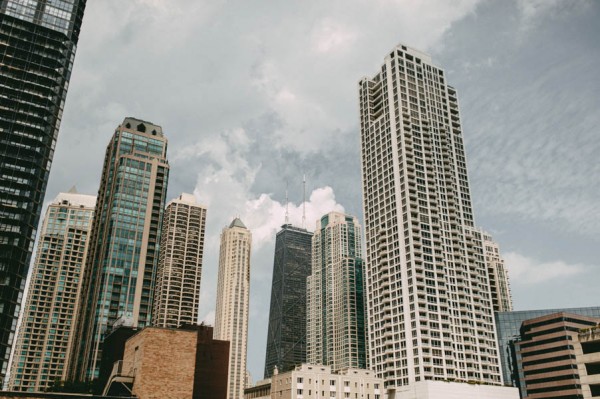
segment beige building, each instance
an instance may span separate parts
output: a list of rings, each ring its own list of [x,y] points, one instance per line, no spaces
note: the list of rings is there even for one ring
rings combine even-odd
[[[600,336],[598,327],[600,319],[566,312],[559,312],[527,320],[522,323],[520,339],[514,342],[518,369],[519,383],[523,398],[528,399],[557,398],[590,398],[600,396]]]
[[[202,268],[206,215],[206,208],[196,202],[194,195],[182,193],[178,198],[171,201],[167,205],[163,221],[160,251],[155,291],[153,317],[153,326],[176,328],[184,324],[197,324]]]
[[[43,391],[53,384],[55,380],[66,380],[66,373],[72,354],[74,338],[74,330],[77,320],[77,309],[80,296],[82,275],[89,244],[89,238],[96,200],[95,196],[79,194],[73,189],[68,193],[60,193],[48,207],[41,231],[35,260],[31,274],[30,285],[13,358],[9,384],[9,390],[34,392]]]
[[[494,312],[509,312],[513,310],[512,299],[508,275],[508,271],[505,266],[504,261],[500,255],[499,246],[488,233],[482,232],[485,259],[488,271],[492,301]]]
[[[312,270],[306,281],[307,292],[306,343],[306,358],[308,363],[326,365],[334,371],[351,368],[366,368],[365,317],[363,266],[360,226],[356,217],[337,212],[330,212],[317,221],[317,225],[312,240]]]
[[[246,377],[247,344],[250,278],[250,260],[252,235],[239,218],[235,218],[228,227],[224,228],[221,234],[216,310],[215,315],[215,339],[230,341],[229,375],[228,386],[228,399],[243,399]]]
[[[600,397],[600,323],[598,325],[580,330],[577,343],[575,349],[577,356],[577,367],[580,377],[583,394],[584,399],[596,397]]]
[[[427,380],[475,381],[486,384],[502,385],[502,380],[490,285],[481,231],[475,227],[457,93],[449,84],[445,73],[427,54],[399,44],[388,53],[376,74],[359,81],[359,92],[364,223],[366,250],[367,313],[369,364],[377,374],[385,379],[387,388],[395,389]]]
[[[318,365],[302,364],[291,371],[279,374],[274,374],[271,379],[271,398],[276,399],[343,399],[347,398],[354,399],[383,399],[385,395],[382,379],[376,377],[373,371],[361,369],[345,369],[333,374],[331,367]]]

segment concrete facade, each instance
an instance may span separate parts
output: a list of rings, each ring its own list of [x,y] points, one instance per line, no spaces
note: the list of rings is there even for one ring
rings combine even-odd
[[[600,397],[600,323],[599,325],[581,330],[578,335],[578,340],[575,346],[575,351],[577,358],[577,367],[580,377],[583,394],[584,399],[596,397]]]
[[[375,376],[373,371],[361,369],[349,369],[341,370],[337,373],[333,373],[331,367],[307,364],[301,364],[291,371],[284,373],[273,375],[271,379],[271,398],[276,399],[342,399],[346,398],[357,399],[384,399],[383,380]]]
[[[359,93],[364,224],[366,243],[367,320],[368,332],[369,364],[377,374],[385,379],[387,387],[392,388],[429,380],[458,380],[500,385],[502,381],[488,269],[484,252],[483,233],[475,225],[467,172],[466,158],[457,91],[448,84],[446,73],[433,62],[429,55],[403,45],[398,45],[387,54],[375,76],[363,78],[358,85]]]
[[[517,388],[486,385],[470,384],[439,381],[423,381],[404,387],[399,388],[394,391],[389,393],[388,399],[519,399],[519,392]]]
[[[66,380],[75,340],[75,328],[78,318],[77,310],[80,302],[81,282],[88,250],[90,233],[96,200],[95,196],[79,194],[73,189],[68,193],[60,193],[48,207],[43,223],[27,297],[12,364],[9,386],[10,390],[18,391],[39,392],[44,391],[54,384],[55,380]]]
[[[183,194],[169,202],[166,207],[162,228],[161,241],[154,300],[154,308],[152,316],[152,326],[170,328],[177,328],[183,324],[197,324],[201,282],[206,216],[207,208],[197,203],[193,194]]]
[[[221,236],[217,293],[217,301],[215,315],[215,338],[230,342],[228,385],[228,391],[227,398],[232,399],[239,399],[243,398],[247,372],[246,368],[249,306],[250,272],[250,262],[252,235],[239,218],[235,218],[228,227],[223,229]]]
[[[596,326],[600,319],[568,313],[560,312],[528,320],[522,323],[520,338],[514,343],[519,372],[519,382],[522,397],[526,399],[559,398],[583,398],[592,396],[585,396],[582,387],[582,375],[579,371],[585,372],[586,367],[582,354],[594,345],[587,345],[582,349],[581,344],[577,345],[580,330]],[[595,354],[590,352],[586,358],[587,362],[594,358]]]

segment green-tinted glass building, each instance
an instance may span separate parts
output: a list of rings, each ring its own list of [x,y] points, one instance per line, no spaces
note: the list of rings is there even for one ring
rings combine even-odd
[[[364,297],[365,287],[360,228],[357,218],[337,212],[330,212],[319,220],[312,240],[312,273],[307,279],[307,363],[331,366],[333,372],[349,368],[366,368],[365,301]]]
[[[86,1],[82,0],[0,0],[0,385],[6,374],[26,279],[57,138],[60,125]]]
[[[295,366],[306,362],[306,280],[311,271],[311,253],[313,233],[286,223],[276,235],[269,319],[264,374],[265,378],[271,377],[275,366],[280,373],[292,370]]]
[[[117,319],[124,319],[130,324],[141,328],[150,324],[155,277],[158,261],[161,226],[166,197],[169,167],[167,160],[167,140],[164,136],[161,127],[148,122],[129,117],[117,128],[107,148],[102,174],[90,243],[89,255],[84,277],[80,313],[78,356],[69,376],[75,380],[92,380],[97,378],[101,355],[101,342]]]

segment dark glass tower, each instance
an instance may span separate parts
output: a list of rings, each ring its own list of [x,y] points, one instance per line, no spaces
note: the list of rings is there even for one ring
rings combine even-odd
[[[0,381],[5,377],[31,255],[66,96],[86,1],[82,0],[0,0]]]
[[[311,271],[311,244],[313,234],[304,229],[294,227],[289,224],[285,224],[277,235],[276,239],[269,320],[264,375],[266,379],[271,376],[276,365],[280,372],[288,371],[296,365],[306,361],[306,279]]]
[[[78,331],[78,342],[74,348],[76,358],[68,374],[72,380],[94,380],[98,377],[101,354],[101,343],[118,319],[132,326],[142,328],[150,324],[153,297],[159,254],[162,221],[166,195],[169,167],[166,156],[167,150],[167,141],[160,126],[133,118],[126,118],[116,130],[107,148],[97,200],[81,294]]]

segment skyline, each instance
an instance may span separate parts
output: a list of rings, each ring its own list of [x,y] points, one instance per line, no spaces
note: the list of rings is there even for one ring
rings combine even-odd
[[[597,55],[590,51],[591,43],[578,43],[578,48],[588,48],[583,64],[559,64],[565,49],[547,44],[541,58],[555,61],[554,69],[540,77],[531,88],[527,73],[530,68],[514,69],[503,57],[487,58],[483,49],[470,53],[480,35],[473,35],[468,26],[485,24],[498,8],[506,14],[507,4],[466,2],[449,14],[455,23],[430,37],[419,38],[419,27],[391,29],[384,24],[377,32],[384,42],[369,41],[362,35],[348,33],[352,18],[327,19],[324,10],[307,7],[314,20],[307,30],[314,33],[308,44],[300,41],[295,44],[309,47],[301,59],[259,31],[254,38],[258,43],[240,51],[243,55],[263,51],[263,61],[256,68],[263,70],[245,90],[233,91],[240,79],[226,80],[233,75],[231,64],[240,63],[239,55],[227,46],[199,66],[206,72],[205,80],[192,80],[190,87],[211,88],[207,95],[209,102],[188,91],[177,78],[158,89],[145,86],[128,74],[133,70],[144,70],[140,78],[151,82],[167,70],[163,61],[154,64],[132,50],[146,42],[118,18],[114,31],[97,31],[115,2],[90,5],[79,48],[47,198],[77,183],[79,191],[94,195],[97,191],[102,151],[115,126],[125,115],[158,122],[169,136],[172,171],[168,199],[197,185],[199,199],[208,205],[207,240],[201,297],[201,318],[214,309],[214,286],[219,229],[238,213],[256,236],[252,275],[249,368],[255,379],[262,373],[269,297],[263,294],[270,283],[275,232],[283,222],[285,180],[298,181],[291,186],[292,198],[301,198],[301,174],[306,171],[309,178],[308,229],[313,230],[316,219],[332,209],[358,215],[362,222],[356,84],[361,77],[375,73],[381,57],[400,41],[432,54],[459,92],[476,222],[490,231],[499,243],[512,280],[515,309],[592,305],[593,281],[598,281],[593,246],[597,241],[598,216],[592,205],[598,191],[591,157],[599,145],[593,141],[591,129],[598,117],[583,105],[597,103],[598,78],[591,74]],[[580,33],[598,13],[598,6],[587,4],[584,10],[551,9],[533,14],[525,8],[507,22],[526,24],[529,31],[512,55],[521,60],[536,61],[536,56],[522,53],[540,43],[539,30],[548,33],[549,25],[577,25]],[[531,123],[532,118],[505,120],[502,110],[518,110],[521,98],[543,98],[533,87],[559,104],[552,114],[539,102],[530,103],[537,119],[553,114],[546,126],[559,126],[560,116],[573,126],[569,142],[561,135],[541,143],[526,140],[527,136],[517,132],[540,132],[545,127]],[[112,16],[135,15],[135,7],[142,7],[137,20],[126,19],[133,25],[151,21],[165,23],[179,14],[166,10],[158,2],[138,1]],[[564,93],[551,91],[557,73],[568,68],[575,70]],[[152,56],[182,55],[185,46],[161,47],[140,46]],[[581,293],[577,298],[551,297],[547,294],[564,283]],[[190,24],[191,16],[175,32],[185,43],[199,33]],[[300,65],[313,68],[307,82],[290,79],[298,72],[294,64],[306,59]],[[127,68],[116,69],[113,57],[100,58],[111,48],[117,58],[126,54]],[[580,99],[582,109],[573,114],[562,102],[570,96]],[[293,224],[300,225],[301,207],[296,200],[290,205]],[[493,122],[504,122],[518,133],[499,135]],[[84,160],[75,152],[90,145],[101,150]],[[301,115],[317,108],[328,112],[314,113],[322,118],[303,123]],[[570,155],[569,162],[548,162],[548,154]],[[332,76],[329,66],[341,63],[346,67],[339,78]],[[588,164],[588,176],[577,175],[571,186],[567,177]],[[502,166],[505,174],[494,186],[487,181]],[[296,140],[298,131],[317,130],[309,139]],[[528,215],[534,202],[554,203]],[[484,96],[488,86],[504,89],[500,94]],[[144,94],[132,102],[129,93],[134,86]],[[513,79],[523,87],[512,94],[507,88]],[[210,95],[221,94],[220,86],[234,95],[216,99]],[[227,67],[220,73],[208,64],[219,62]],[[216,28],[207,15],[199,26]],[[534,149],[542,155],[538,158],[521,157]],[[213,16],[233,11],[212,7]],[[188,96],[186,101],[172,98],[183,90]],[[278,222],[276,216],[261,224],[268,212],[281,216]],[[229,116],[234,106],[250,108]],[[581,196],[581,207],[566,207]],[[222,203],[214,203],[224,193],[232,194]],[[324,82],[302,85],[322,75]],[[211,107],[192,114],[200,103]],[[426,19],[425,29],[440,20]],[[463,65],[459,63],[461,53],[469,53]],[[261,149],[262,140],[276,144]],[[282,176],[272,176],[277,167],[282,169]],[[100,11],[97,22],[88,17]],[[573,154],[553,144],[564,144]],[[364,16],[372,23],[377,20],[370,14]],[[500,80],[497,71],[509,71]],[[541,266],[549,270],[545,275],[538,271]],[[236,42],[227,36],[224,45]],[[119,103],[105,95],[124,99]],[[129,40],[116,40],[125,33]],[[254,63],[241,63],[252,70]],[[260,101],[250,105],[253,95]],[[548,279],[535,283],[539,275]],[[317,41],[320,32],[327,40]],[[181,75],[182,69],[169,62]],[[289,167],[281,161],[288,157]],[[312,58],[324,60],[312,64]]]

